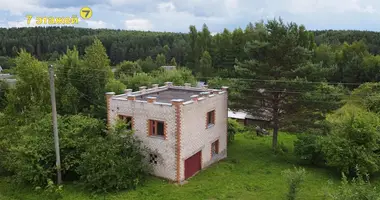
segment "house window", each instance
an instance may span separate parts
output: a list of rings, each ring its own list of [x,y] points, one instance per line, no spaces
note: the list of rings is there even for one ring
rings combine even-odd
[[[215,141],[213,144],[212,142],[211,149],[211,157],[213,157],[219,153],[219,140]]]
[[[157,162],[158,158],[157,160],[158,156],[155,154],[150,154],[150,163],[153,164],[157,164]]]
[[[128,116],[119,115],[119,118],[124,121],[127,125],[127,129],[130,130],[132,130],[132,117]]]
[[[152,136],[164,136],[165,134],[164,122],[161,121],[151,120],[149,122],[149,135]]]
[[[209,127],[215,124],[215,110],[208,112],[207,115],[207,127]]]

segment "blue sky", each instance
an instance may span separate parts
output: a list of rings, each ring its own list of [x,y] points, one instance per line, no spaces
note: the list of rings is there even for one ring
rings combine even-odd
[[[56,17],[78,15],[81,7],[88,6],[93,10],[93,17],[88,20],[80,20],[78,27],[123,29],[132,30],[144,30],[178,32],[188,32],[189,25],[194,25],[201,29],[203,22],[207,24],[211,32],[221,32],[224,28],[233,29],[239,27],[244,28],[250,22],[281,17],[285,21],[304,24],[308,30],[323,29],[350,29],[380,31],[380,0],[374,0],[250,0],[170,0],[48,0],[0,0],[0,27],[26,27],[26,15],[30,14],[34,16],[52,16]],[[31,26],[36,26],[33,19]]]

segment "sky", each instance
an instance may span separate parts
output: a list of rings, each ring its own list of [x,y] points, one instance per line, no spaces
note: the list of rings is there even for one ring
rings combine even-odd
[[[93,14],[90,19],[79,19],[79,23],[74,25],[79,27],[153,31],[180,32],[189,32],[189,25],[195,25],[199,30],[205,23],[212,33],[222,32],[225,27],[231,30],[240,27],[244,29],[249,22],[253,23],[262,20],[275,19],[280,17],[286,22],[292,22],[305,25],[308,30],[337,29],[363,30],[380,31],[380,0],[374,0],[259,0],[161,0],[0,0],[0,27],[17,27],[38,26],[35,22],[36,17],[70,17],[75,14],[80,18],[79,14],[81,8],[86,6],[92,8]],[[27,24],[27,15],[32,15],[31,24]]]

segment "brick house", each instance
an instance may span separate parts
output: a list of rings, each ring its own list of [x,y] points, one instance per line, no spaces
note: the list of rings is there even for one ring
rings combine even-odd
[[[227,101],[228,95],[227,91],[228,87],[222,87],[222,90],[209,89],[205,86],[201,88],[191,87],[189,83],[182,86],[173,86],[171,82],[166,82],[164,86],[158,87],[158,84],[153,84],[153,87],[148,89],[144,86],[140,87],[139,91],[134,92],[130,89],[126,89],[125,94],[117,95],[112,92],[106,93],[107,101],[107,121],[109,126],[114,125],[117,119],[122,119],[131,124],[130,128],[134,130],[134,134],[142,141],[142,144],[149,148],[153,153],[147,155],[151,164],[153,165],[153,174],[179,183],[193,176],[199,171],[220,160],[227,157]]]

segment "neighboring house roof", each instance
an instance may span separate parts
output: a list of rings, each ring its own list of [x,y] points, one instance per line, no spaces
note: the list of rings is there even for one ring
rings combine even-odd
[[[13,77],[13,75],[9,74],[0,74],[0,79],[9,79]]]
[[[240,119],[244,119],[261,120],[270,121],[270,112],[268,111],[263,111],[261,114],[257,115],[252,115],[240,110],[238,111],[234,111],[229,109],[228,112],[228,116],[229,118]]]
[[[12,87],[16,85],[16,81],[18,80],[15,79],[5,79],[4,81],[8,83],[8,85]]]
[[[16,79],[13,79],[13,75],[9,74],[0,74],[0,80],[4,81],[5,82],[9,84],[7,85],[14,86],[16,83]]]
[[[229,110],[228,111],[228,116],[229,118],[240,119],[245,119],[247,115],[247,113],[243,112],[237,112]]]
[[[160,66],[163,68],[167,70],[173,70],[177,67],[175,66]]]

